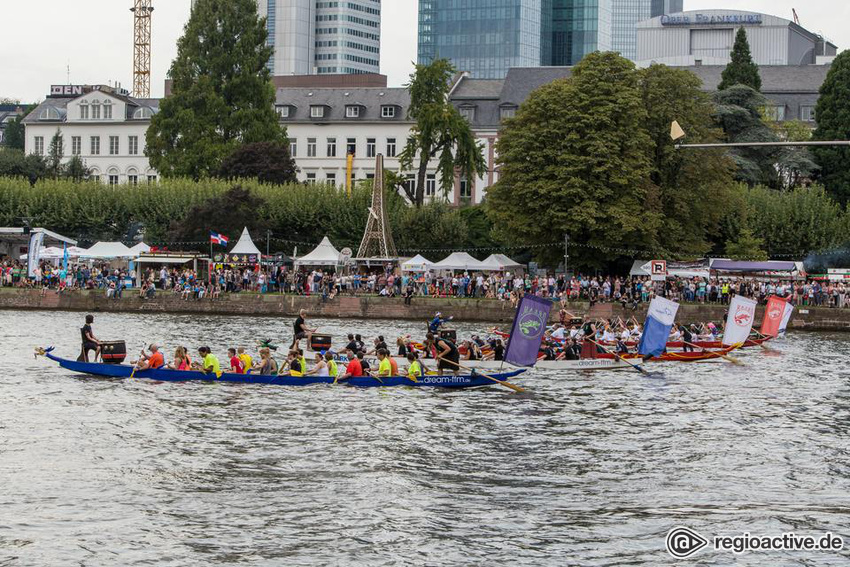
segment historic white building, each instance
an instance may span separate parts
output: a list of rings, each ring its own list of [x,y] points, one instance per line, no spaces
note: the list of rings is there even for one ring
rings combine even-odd
[[[48,155],[51,142],[58,129],[63,139],[63,160],[66,164],[73,156],[80,156],[95,178],[110,184],[152,182],[158,178],[157,172],[151,168],[145,154],[145,135],[152,116],[158,111],[159,99],[138,99],[130,97],[125,90],[106,86],[82,86],[54,85],[46,99],[23,120],[26,130],[26,150],[27,154]]]
[[[375,177],[375,155],[384,154],[384,169],[396,172],[401,171],[398,156],[404,147],[414,122],[406,118],[410,102],[407,90],[402,88],[278,88],[276,107],[282,123],[287,129],[290,140],[290,150],[300,170],[298,176],[301,181],[332,183],[344,188],[346,182],[348,154],[352,155],[352,176],[355,182]],[[473,183],[456,177],[446,196],[451,204],[480,203],[487,185],[487,175]],[[426,198],[442,198],[443,192],[439,184],[436,159],[428,169],[425,191]],[[493,154],[488,144],[491,136],[480,137],[485,146],[485,156]],[[403,172],[415,189],[416,171]]]

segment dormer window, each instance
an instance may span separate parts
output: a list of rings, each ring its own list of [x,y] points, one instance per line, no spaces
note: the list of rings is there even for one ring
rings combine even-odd
[[[517,107],[512,105],[502,106],[500,109],[500,116],[501,120],[509,119],[515,117],[517,109]]]
[[[42,110],[39,115],[39,120],[59,120],[60,116],[59,111],[55,108],[51,107],[47,107]]]
[[[85,120],[89,119],[89,106],[87,102],[83,101],[84,102],[81,102],[79,107],[80,115],[80,119]]]
[[[290,117],[290,106],[286,105],[282,106],[278,106],[277,108],[277,112],[280,118],[284,118],[285,119]]]
[[[381,113],[382,118],[395,118],[396,114],[396,107],[392,106],[382,106]]]
[[[461,116],[465,118],[469,123],[473,122],[475,114],[475,106],[463,106],[458,109]]]
[[[103,118],[108,120],[112,120],[112,102],[109,100],[105,100],[103,107]]]
[[[98,121],[101,117],[101,103],[97,100],[93,100],[91,106],[91,118]]]
[[[346,118],[360,118],[360,106],[346,106]]]
[[[323,118],[325,114],[325,106],[311,106],[310,109],[311,114],[311,118]]]
[[[140,120],[149,119],[153,116],[153,111],[147,107],[140,107],[134,111],[133,118]]]

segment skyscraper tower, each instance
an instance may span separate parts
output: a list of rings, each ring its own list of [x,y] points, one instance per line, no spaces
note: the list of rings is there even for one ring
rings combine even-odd
[[[613,0],[613,6],[612,39],[611,50],[619,52],[622,56],[634,61],[637,55],[636,50],[636,40],[637,36],[636,27],[638,22],[658,16],[679,12],[683,10],[683,0]]]
[[[380,0],[351,0],[336,2],[312,0],[258,0],[258,10],[260,15],[267,18],[268,42],[274,49],[274,54],[269,63],[269,68],[273,75],[339,74],[379,73],[381,8]]]

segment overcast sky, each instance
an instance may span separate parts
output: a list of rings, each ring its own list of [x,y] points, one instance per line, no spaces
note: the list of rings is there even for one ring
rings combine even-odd
[[[3,25],[0,34],[0,97],[16,98],[29,102],[44,99],[50,84],[67,83],[69,67],[71,84],[105,84],[116,81],[131,89],[132,69],[132,0],[32,0],[28,2],[3,0]],[[810,4],[796,0],[685,0],[685,9],[728,8],[766,13],[791,19],[791,7],[796,7],[803,26],[833,40],[842,49],[850,46],[850,3],[843,0],[816,0]],[[388,75],[391,87],[406,82],[416,56],[417,0],[383,0],[381,71]],[[176,52],[176,42],[188,17],[190,0],[154,0],[152,63],[152,96],[162,96],[165,75]]]

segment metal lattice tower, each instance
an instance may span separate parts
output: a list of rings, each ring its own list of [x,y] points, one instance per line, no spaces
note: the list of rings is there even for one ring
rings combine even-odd
[[[152,0],[134,0],[134,7],[130,9],[134,14],[134,51],[133,74],[133,96],[140,98],[150,98],[151,64],[151,18],[153,10]]]
[[[379,153],[376,158],[375,176],[373,180],[372,205],[369,209],[369,214],[364,235],[357,254],[357,258],[375,258],[388,259],[398,257],[388,220],[384,200],[384,181],[383,156]]]

